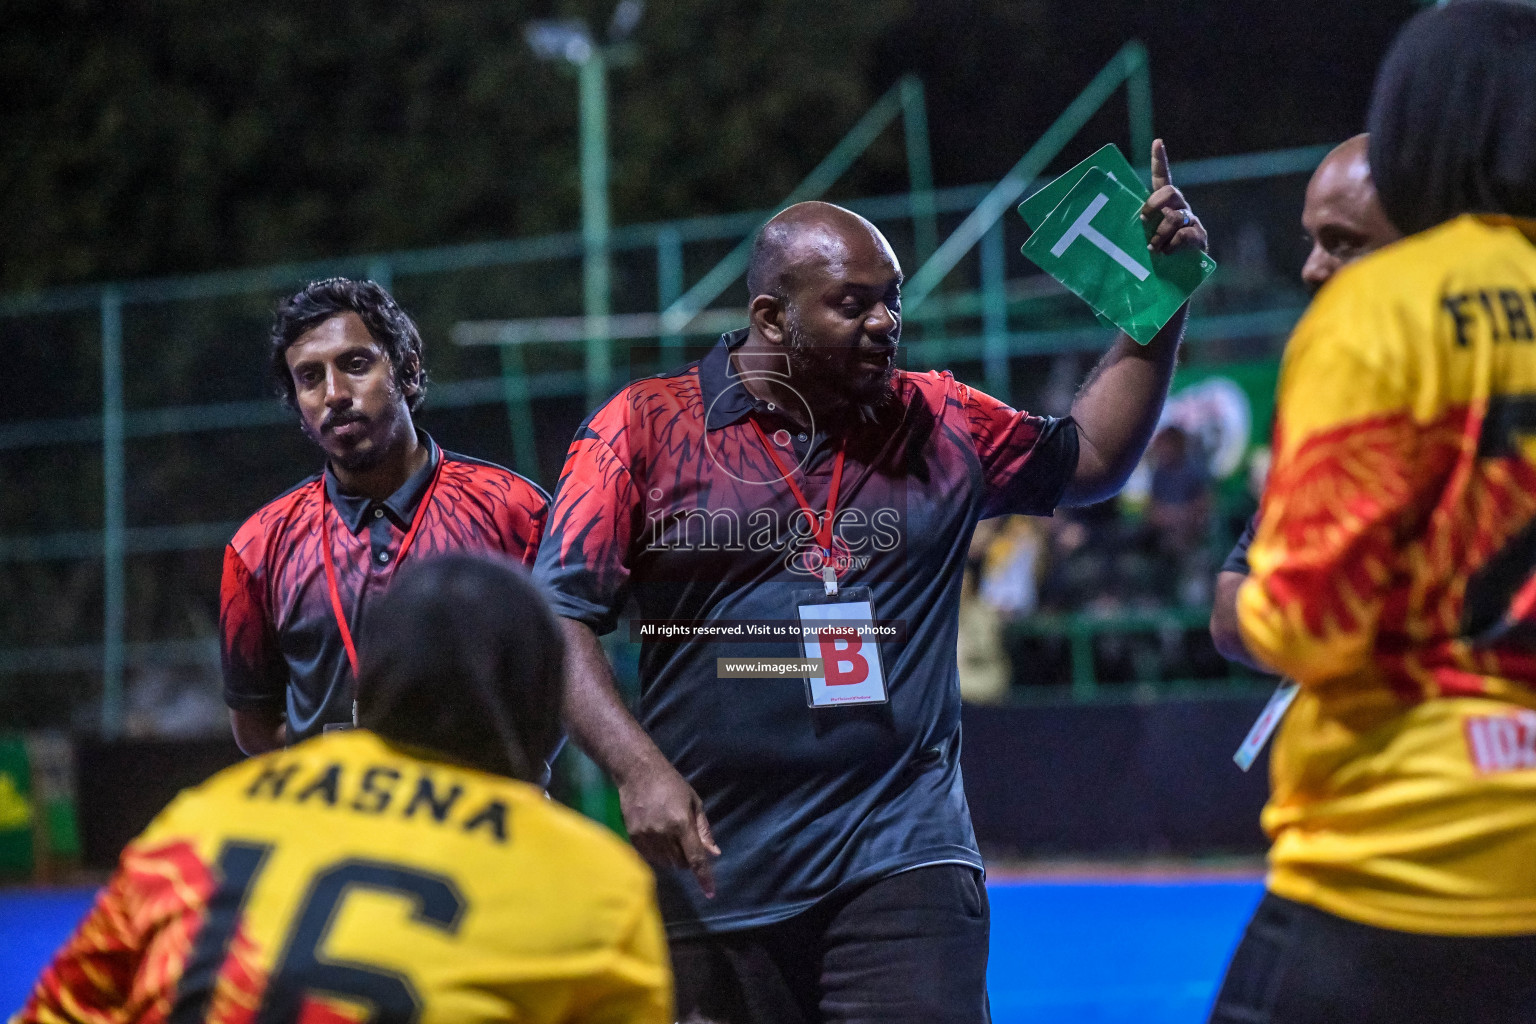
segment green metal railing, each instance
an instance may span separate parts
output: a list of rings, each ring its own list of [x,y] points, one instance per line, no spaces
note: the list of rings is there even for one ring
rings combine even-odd
[[[1127,89],[1132,159],[1151,152],[1152,130],[1150,79],[1146,49],[1140,42],[1132,41],[1125,44],[1006,175],[977,204],[973,211],[904,286],[903,299],[907,315],[921,319],[921,306],[959,262],[1005,215],[1122,83]]]
[[[0,298],[0,318],[40,317],[94,310],[100,316],[101,414],[0,423],[0,452],[83,443],[101,445],[103,510],[101,529],[0,537],[0,564],[69,559],[100,559],[103,565],[101,642],[0,650],[0,675],[102,671],[101,728],[111,736],[123,727],[123,679],[130,666],[216,664],[216,645],[203,639],[129,643],[126,634],[128,555],[218,548],[234,532],[235,521],[146,526],[127,525],[128,443],[206,431],[292,424],[292,413],[269,399],[127,409],[124,397],[124,317],[129,310],[159,304],[272,294],[316,277],[363,274],[391,286],[403,279],[584,259],[591,240],[570,231],[543,237],[376,254],[161,279],[75,287]],[[1151,132],[1146,51],[1133,42],[1122,49],[1000,183],[933,189],[921,82],[907,77],[892,87],[790,196],[790,200],[822,195],[900,114],[912,192],[845,203],[877,223],[907,222],[919,268],[905,290],[909,322],[919,327],[908,348],[913,365],[979,361],[989,389],[1008,394],[1010,360],[1036,354],[1097,350],[1105,345],[1105,331],[1092,324],[1017,331],[1014,320],[1064,293],[1039,277],[1009,280],[1003,215],[1121,83],[1127,86],[1133,149],[1146,150]],[[607,251],[653,260],[657,304],[651,336],[667,354],[680,354],[684,339],[713,333],[735,312],[707,308],[743,271],[752,233],[775,209],[612,228],[606,238]],[[460,338],[501,344],[499,373],[435,384],[430,399],[434,410],[496,405],[506,408],[517,467],[537,476],[535,401],[552,397],[581,398],[611,390],[616,317],[606,315],[596,331],[588,318],[571,341],[590,348],[595,336],[604,348],[573,365],[536,366],[524,350],[545,335]],[[1177,163],[1173,172],[1183,187],[1310,173],[1327,146]],[[1292,302],[1273,308],[1192,317],[1190,341],[1283,335],[1301,310]],[[729,242],[729,251],[686,288],[685,249],[717,251]],[[976,286],[958,281],[939,291],[968,252],[979,247]],[[959,224],[940,244],[939,224],[958,216]]]
[[[815,168],[785,198],[779,207],[822,197],[895,119],[898,112],[903,115],[909,178],[911,213],[915,228],[917,258],[926,260],[934,250],[937,231],[927,127],[922,84],[916,77],[906,75],[884,94]],[[664,337],[674,337],[746,271],[754,234],[770,213],[753,226],[740,243],[689,290],[661,308]]]
[[[1091,701],[1100,695],[1100,685],[1094,663],[1094,640],[1103,635],[1197,630],[1206,628],[1210,615],[1209,607],[1175,606],[1147,611],[1122,610],[1111,613],[1084,612],[1067,614],[1042,613],[1010,624],[1007,628],[1016,635],[1032,637],[1064,637],[1068,643],[1071,695],[1077,701]],[[1138,683],[1150,683],[1159,681],[1155,671],[1145,668],[1138,672]]]

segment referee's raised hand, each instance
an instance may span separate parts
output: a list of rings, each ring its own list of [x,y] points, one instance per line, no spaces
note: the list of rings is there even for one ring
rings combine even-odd
[[[705,895],[712,898],[715,893],[713,860],[721,851],[714,841],[700,798],[670,763],[658,758],[620,781],[618,787],[625,824],[636,850],[654,864],[689,868],[693,873]]]
[[[1208,249],[1208,235],[1203,225],[1193,212],[1188,201],[1172,183],[1167,153],[1163,140],[1158,139],[1153,142],[1151,153],[1152,194],[1147,199],[1141,211],[1142,222],[1151,233],[1148,243],[1148,250],[1165,254],[1183,248]]]

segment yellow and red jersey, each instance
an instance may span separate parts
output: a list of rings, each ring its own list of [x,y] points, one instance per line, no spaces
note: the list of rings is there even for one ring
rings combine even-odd
[[[1465,215],[1395,244],[1341,271],[1320,293],[1288,343],[1279,386],[1273,464],[1238,606],[1244,638],[1254,654],[1304,686],[1271,754],[1273,792],[1262,820],[1273,841],[1269,888],[1279,894],[1373,926],[1449,936],[1536,933],[1536,522],[1536,223]]]
[[[356,1022],[671,1022],[670,972],[650,871],[622,841],[520,782],[413,756],[365,731],[332,733],[234,767],[180,796],[124,853],[119,868],[87,917],[42,976],[14,1024],[170,1022],[349,1024]]]

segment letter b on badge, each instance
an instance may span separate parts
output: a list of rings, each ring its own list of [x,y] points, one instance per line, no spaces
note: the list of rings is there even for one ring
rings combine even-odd
[[[873,608],[862,587],[847,589],[839,600],[825,601],[817,594],[815,602],[798,604],[804,657],[821,661],[822,674],[806,676],[807,702],[811,707],[831,707],[885,702],[888,698],[879,642],[872,630],[876,622]]]
[[[865,682],[869,678],[870,668],[868,660],[862,652],[864,642],[855,629],[827,628],[818,633],[820,653],[824,662],[826,686],[852,685]]]

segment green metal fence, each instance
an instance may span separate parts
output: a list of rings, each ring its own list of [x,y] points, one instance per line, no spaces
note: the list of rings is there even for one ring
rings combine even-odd
[[[110,736],[125,727],[125,679],[133,672],[207,673],[218,662],[214,639],[220,549],[243,517],[317,463],[289,412],[263,392],[264,338],[274,299],[319,276],[364,274],[390,287],[423,327],[431,375],[424,423],[447,443],[512,465],[550,486],[572,430],[593,402],[622,381],[690,356],[723,327],[745,323],[737,307],[714,305],[742,275],[751,234],[774,210],[615,227],[605,241],[613,262],[607,301],[600,317],[584,307],[582,263],[587,249],[581,232],[0,297],[0,344],[19,354],[9,381],[14,396],[0,430],[0,706],[26,724],[98,724]],[[1152,131],[1146,52],[1134,42],[1117,54],[1000,183],[933,189],[920,82],[905,78],[880,100],[787,200],[830,195],[881,225],[909,269],[904,340],[909,367],[946,366],[1021,404],[1040,401],[1039,385],[1051,363],[1103,349],[1110,339],[1079,304],[1016,255],[1025,229],[1009,211],[1124,84],[1131,153],[1147,151]],[[1219,359],[1274,345],[1297,318],[1305,297],[1292,278],[1300,260],[1297,223],[1303,185],[1327,147],[1306,148],[1174,163],[1173,172],[1212,229],[1223,271],[1199,301],[1190,329],[1191,358]],[[900,118],[904,132],[912,191],[862,200],[836,194],[836,182],[863,151]]]

